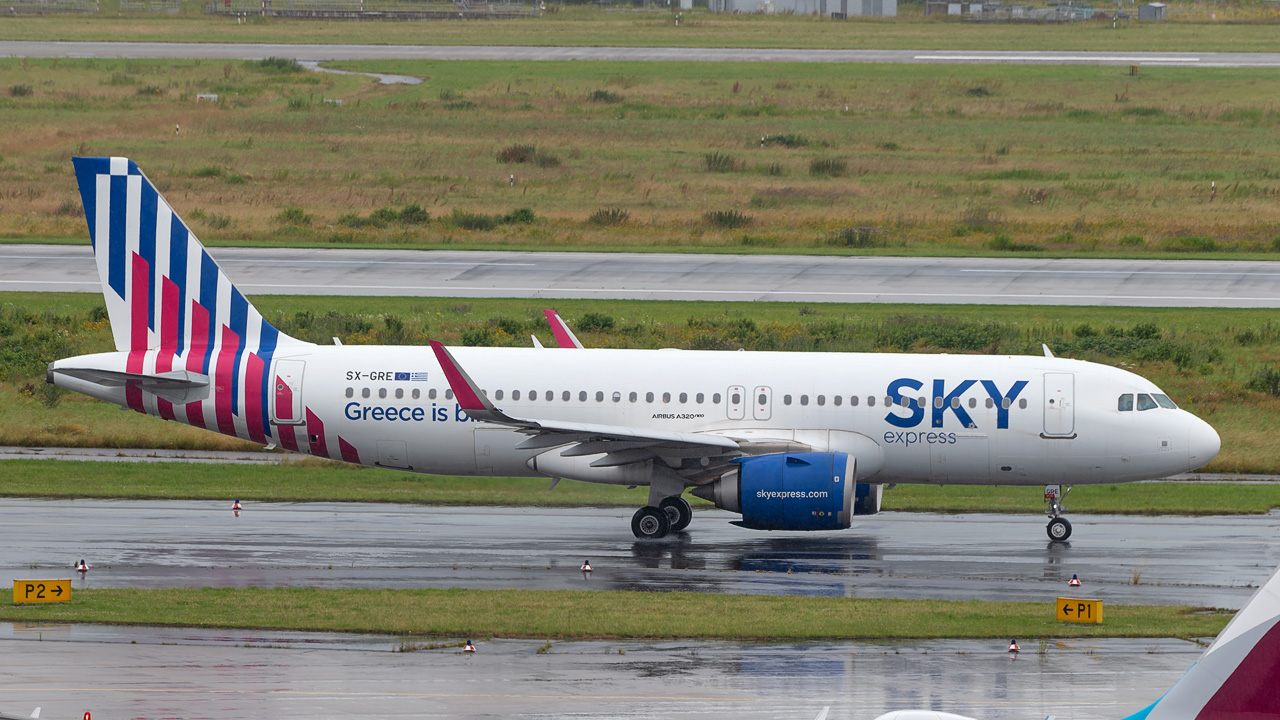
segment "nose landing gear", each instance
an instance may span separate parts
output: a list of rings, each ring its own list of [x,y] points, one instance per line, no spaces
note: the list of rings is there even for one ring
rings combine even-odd
[[[1070,538],[1072,531],[1071,523],[1065,518],[1060,516],[1069,510],[1062,502],[1070,491],[1072,486],[1067,486],[1064,492],[1060,485],[1045,485],[1044,499],[1048,506],[1046,513],[1050,519],[1046,529],[1049,539],[1055,542],[1064,542]]]

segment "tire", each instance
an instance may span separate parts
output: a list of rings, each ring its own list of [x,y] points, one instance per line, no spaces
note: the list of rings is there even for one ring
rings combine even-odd
[[[1068,540],[1072,533],[1072,527],[1070,522],[1066,518],[1058,517],[1051,520],[1048,524],[1046,530],[1051,541],[1058,542],[1062,542]]]
[[[657,539],[666,536],[670,530],[670,524],[666,511],[650,506],[646,506],[639,509],[632,518],[632,532],[638,539]]]
[[[672,496],[663,499],[658,507],[666,512],[670,526],[670,532],[678,532],[687,528],[692,519],[692,510],[688,502],[682,496]]]

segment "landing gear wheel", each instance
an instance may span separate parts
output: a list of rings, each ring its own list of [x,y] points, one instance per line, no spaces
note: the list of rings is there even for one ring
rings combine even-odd
[[[1050,520],[1047,526],[1047,533],[1049,538],[1053,541],[1058,542],[1068,540],[1072,532],[1072,528],[1071,523],[1065,518],[1061,517],[1057,517]]]
[[[646,506],[639,509],[634,515],[632,521],[633,534],[639,539],[658,539],[667,535],[671,527],[667,514],[664,510],[650,506]]]
[[[690,523],[692,519],[692,511],[688,502],[679,496],[673,496],[662,499],[658,507],[666,513],[670,526],[670,532],[677,532],[685,529]]]

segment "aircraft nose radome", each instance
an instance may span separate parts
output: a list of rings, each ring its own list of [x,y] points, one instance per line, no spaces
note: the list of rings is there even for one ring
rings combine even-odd
[[[1220,437],[1214,428],[1199,418],[1195,418],[1193,423],[1189,429],[1188,448],[1189,452],[1189,470],[1193,471],[1205,465],[1217,455],[1221,445]]]

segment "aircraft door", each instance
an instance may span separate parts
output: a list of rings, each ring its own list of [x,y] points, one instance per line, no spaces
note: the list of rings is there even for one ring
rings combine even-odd
[[[734,420],[740,420],[745,418],[745,409],[747,401],[745,387],[735,385],[728,388],[726,395],[726,406],[728,418]]]
[[[1074,437],[1074,375],[1070,373],[1044,373],[1044,437]]]
[[[302,425],[305,420],[302,410],[302,386],[305,362],[301,360],[283,359],[275,361],[272,375],[273,381],[273,391],[271,395],[271,420],[274,425]]]
[[[769,420],[771,416],[771,403],[772,397],[770,387],[760,386],[752,390],[753,406],[753,418],[756,420]]]

